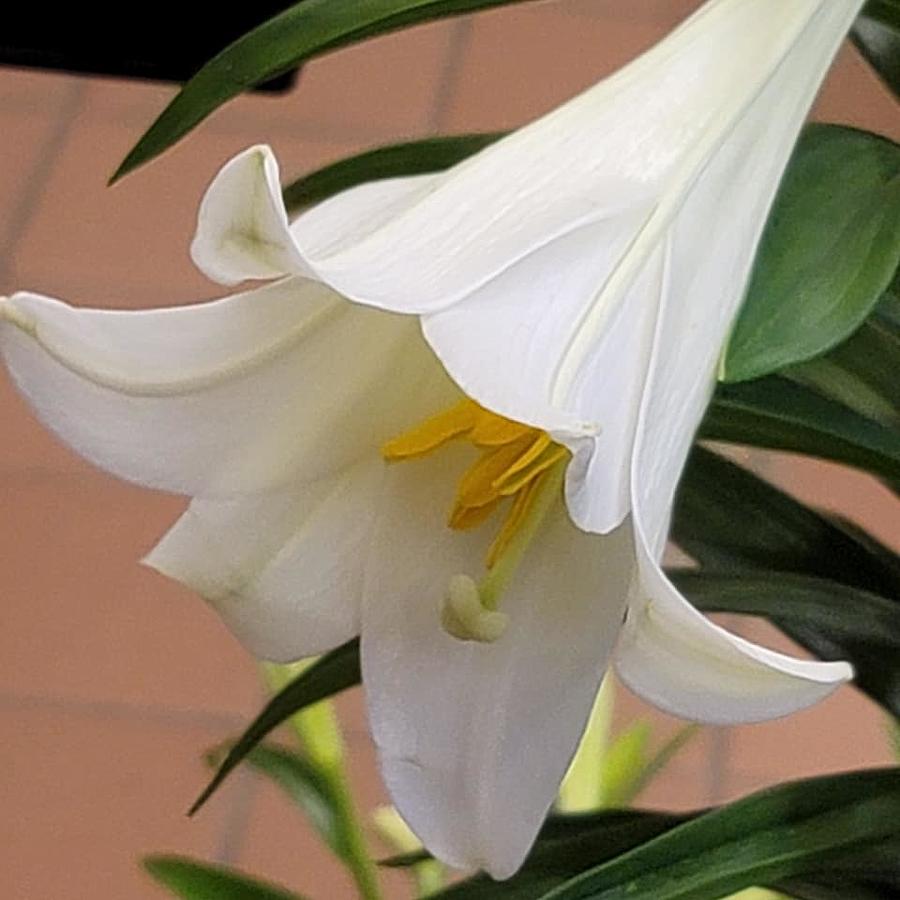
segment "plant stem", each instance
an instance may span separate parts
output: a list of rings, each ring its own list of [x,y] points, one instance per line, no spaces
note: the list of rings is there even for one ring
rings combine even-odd
[[[601,685],[585,733],[560,789],[558,807],[562,812],[573,813],[591,810],[598,806],[603,795],[601,779],[604,758],[609,745],[614,705],[614,685],[611,677],[605,677]]]
[[[332,702],[324,700],[293,715],[289,722],[310,762],[318,768],[329,787],[339,825],[344,850],[342,857],[352,876],[362,900],[382,900],[376,866],[369,854],[346,774],[344,746],[339,723]],[[266,682],[272,691],[280,690],[311,662],[287,666],[264,664],[262,668]]]

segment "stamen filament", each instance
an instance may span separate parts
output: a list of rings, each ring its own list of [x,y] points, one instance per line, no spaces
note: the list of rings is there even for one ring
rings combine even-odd
[[[540,476],[538,483],[530,497],[528,508],[518,523],[514,532],[508,539],[502,552],[498,556],[478,587],[482,605],[486,610],[495,611],[499,605],[500,597],[517,570],[526,551],[548,513],[558,499],[564,480],[567,461],[565,457],[558,460],[553,466]]]

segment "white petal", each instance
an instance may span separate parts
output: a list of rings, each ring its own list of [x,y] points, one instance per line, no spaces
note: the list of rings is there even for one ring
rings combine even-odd
[[[509,877],[521,864],[553,799],[579,739],[620,624],[633,558],[627,527],[605,537],[583,534],[571,524],[561,505],[539,533],[500,606],[509,617],[508,630],[493,644],[463,643],[441,629],[439,611],[451,577],[462,572],[478,578],[490,524],[473,533],[451,533],[444,523],[454,487],[446,452],[442,456],[404,464],[391,471],[392,497],[376,527],[365,588],[362,659],[371,723],[387,785],[398,808],[429,849],[457,868],[484,868],[496,878]]]
[[[806,18],[798,44],[743,111],[733,131],[717,145],[686,192],[670,225],[662,232],[668,263],[651,359],[636,433],[633,466],[633,513],[640,573],[616,663],[620,676],[634,690],[664,710],[689,718],[721,724],[762,720],[784,715],[817,702],[853,676],[847,663],[804,662],[761,648],[722,630],[693,609],[666,578],[657,564],[665,545],[675,488],[696,430],[712,392],[719,353],[740,302],[768,209],[800,126],[821,79],[860,3],[807,2],[792,5]],[[698,240],[698,223],[703,223],[703,240]],[[722,10],[740,0],[724,0]]]
[[[720,135],[732,115],[741,113],[740,98],[756,90],[760,72],[776,64],[810,16],[822,5],[821,0],[722,0],[707,5],[658,47],[611,77],[548,115],[444,173],[350,189],[298,218],[291,228],[295,246],[285,239],[286,221],[271,157],[259,147],[247,152],[234,172],[227,168],[207,200],[211,213],[200,220],[198,263],[218,277],[312,272],[343,294],[362,303],[412,313],[434,312],[453,304],[523,258],[575,230],[648,205],[708,134]]]
[[[200,206],[197,230],[191,248],[191,254],[196,265],[211,279],[228,286],[250,278],[274,278],[290,273],[309,275],[309,271],[296,249],[289,233],[287,214],[282,201],[277,162],[267,146],[253,146],[229,161],[220,171],[208,189]]]
[[[605,533],[621,522],[631,505],[629,467],[639,404],[645,388],[654,326],[659,337],[654,355],[653,412],[643,411],[646,422],[659,416],[661,449],[641,489],[647,497],[646,526],[654,545],[663,540],[676,477],[712,386],[717,355],[738,305],[764,218],[803,116],[858,3],[825,4],[820,0],[723,0],[709,5],[650,54],[564,107],[459,166],[401,194],[388,213],[369,214],[350,191],[292,225],[301,252],[324,280],[360,302],[425,314],[425,334],[451,374],[469,395],[503,414],[548,429],[576,454],[566,492],[573,517],[582,528]],[[340,235],[342,203],[354,213]]]
[[[424,319],[424,334],[455,381],[482,404],[509,417],[545,429],[575,453],[567,478],[568,507],[577,524],[586,530],[607,533],[621,523],[629,511],[632,445],[643,381],[651,348],[657,307],[664,288],[665,261],[661,253],[653,254],[626,291],[611,300],[603,328],[563,399],[555,396],[559,371],[547,362],[563,359],[615,263],[642,222],[642,214],[636,213],[631,222],[616,220],[581,229],[529,256],[452,308]]]
[[[250,651],[260,657],[287,662],[324,652],[359,634],[364,561],[373,515],[383,485],[384,463],[374,455],[326,480],[232,500],[196,501],[144,560],[148,565],[194,589],[207,599]]]
[[[786,715],[822,700],[853,676],[853,669],[844,662],[811,662],[796,659],[754,644],[728,632],[699,613],[678,592],[653,560],[638,548],[640,575],[615,660],[617,673],[628,687],[661,709],[688,719],[721,725],[762,721]]]
[[[107,471],[144,485],[197,496],[219,496],[262,490],[290,481],[311,480],[346,467],[456,394],[421,336],[416,320],[350,305],[319,284],[300,279],[288,279],[254,291],[195,306],[138,312],[77,309],[44,297],[22,293],[0,304],[0,349],[16,382],[43,421],[74,449]]]
[[[201,204],[191,252],[195,264],[210,278],[224,284],[234,284],[247,279],[276,278],[289,273],[315,277],[313,265],[301,254],[289,224],[280,184],[278,163],[269,146],[259,145],[248,149],[232,159],[221,169],[207,190]],[[389,221],[410,194],[416,193],[432,178],[428,175],[368,182],[342,194],[340,202],[325,202],[301,216],[300,231],[314,233],[318,248],[326,248],[331,240],[347,241],[361,238],[384,221]]]
[[[807,22],[825,6],[821,0],[723,0],[705,5],[693,18],[649,53],[565,105],[446,172],[414,181],[414,189],[402,189],[386,215],[379,196],[347,191],[300,218],[291,226],[301,255],[323,280],[356,301],[406,312],[434,312],[453,304],[525,257],[577,229],[650,205],[670,183],[689,176],[690,166],[702,161],[704,144],[719,138],[758,89],[761,74],[775,69]]]
[[[664,546],[675,488],[696,431],[713,390],[720,353],[745,291],[758,242],[779,181],[810,103],[858,3],[837,2],[822,4],[803,34],[801,43],[760,92],[726,140],[722,142],[692,186],[664,238],[668,246],[669,265],[648,380],[643,399],[634,478],[635,506],[641,508],[641,523],[654,557]]]

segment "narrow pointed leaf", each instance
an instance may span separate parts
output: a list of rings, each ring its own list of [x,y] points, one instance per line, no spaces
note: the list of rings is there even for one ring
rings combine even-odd
[[[842,857],[882,839],[897,836],[900,817],[900,770],[893,769],[814,779],[772,788],[692,820],[627,853],[591,869],[543,895],[545,900],[712,900],[754,885],[765,885],[822,871]]]
[[[896,900],[900,885],[860,878],[848,879],[829,873],[819,879],[810,876],[802,880],[789,879],[781,884],[793,900],[849,900]]]
[[[156,882],[168,889],[171,894],[184,900],[304,900],[301,896],[249,877],[230,869],[197,862],[183,857],[171,856],[152,856],[143,859],[143,866]]]
[[[821,660],[848,660],[855,668],[854,685],[895,716],[900,715],[900,602],[824,579],[767,572],[755,573],[749,570],[737,575],[720,575],[701,572],[679,573],[675,578],[676,584],[697,607],[707,612],[738,613],[765,617]]]
[[[648,841],[686,821],[689,815],[623,810],[576,816],[553,817],[546,823],[531,853],[520,871],[509,880],[497,882],[484,875],[479,875],[451,887],[435,896],[449,900],[534,900],[592,864],[612,858]]]
[[[321,54],[385,33],[427,21],[531,0],[365,0],[302,0],[234,42],[205,65],[181,90],[130,152],[113,177],[114,181],[168,149],[220,106],[250,88]]]
[[[783,181],[759,249],[747,296],[731,337],[724,362],[725,381],[749,380],[821,354],[848,337],[863,321],[890,284],[900,263],[900,147],[887,139],[844,127],[812,124],[804,131]]]
[[[900,328],[896,328],[886,316],[873,315],[846,341],[840,344],[827,354],[783,370],[782,374],[789,379],[810,388],[866,417],[894,430],[900,429],[900,378],[896,377],[900,369]]]
[[[850,465],[889,479],[900,480],[900,430],[870,419],[834,400],[779,375],[770,376],[741,384],[720,385],[700,429],[702,438],[807,454]]]
[[[285,204],[290,213],[296,213],[302,208],[322,201],[342,191],[370,181],[442,171],[465,159],[502,137],[504,133],[477,133],[431,138],[381,147],[330,164],[296,180],[283,189]]]
[[[900,0],[869,0],[863,11],[863,15],[894,29],[900,31]]]
[[[893,599],[900,599],[900,560],[897,555],[874,540],[821,515],[742,467],[698,445],[692,452],[679,489],[671,532],[673,540],[706,570],[724,574],[736,574],[748,569],[777,571],[828,579]]]
[[[862,15],[855,24],[852,34],[853,42],[876,72],[895,95],[900,97],[900,30],[890,27],[877,19]]]
[[[228,775],[271,731],[296,712],[360,682],[359,647],[358,639],[354,639],[323,657],[293,681],[272,699],[236,742],[211,781],[191,808],[190,814],[194,814],[218,788]]]

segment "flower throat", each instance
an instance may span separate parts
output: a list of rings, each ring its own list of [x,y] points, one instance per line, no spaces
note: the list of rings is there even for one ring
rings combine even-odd
[[[459,479],[454,501],[448,517],[449,528],[466,531],[482,525],[506,502],[506,514],[486,556],[487,574],[479,585],[463,574],[452,578],[442,619],[445,629],[460,639],[492,642],[504,632],[509,617],[497,611],[500,596],[548,511],[559,496],[569,451],[554,442],[546,432],[505,418],[487,410],[468,397],[384,444],[382,454],[387,461],[405,461],[422,457],[457,439],[468,440],[480,453]]]

